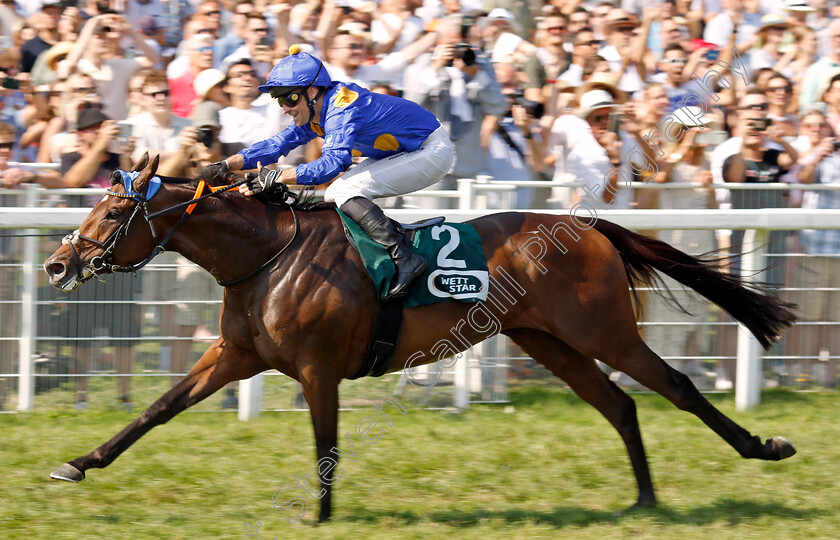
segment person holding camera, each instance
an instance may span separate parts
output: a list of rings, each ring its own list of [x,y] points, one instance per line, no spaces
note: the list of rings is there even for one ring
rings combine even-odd
[[[731,155],[723,163],[723,178],[726,182],[777,183],[781,178],[798,160],[798,154],[784,137],[784,128],[771,123],[767,116],[769,104],[763,90],[751,87],[743,97],[738,106],[737,130],[741,140],[740,152]],[[736,190],[731,195],[733,209],[764,208],[783,208],[783,191],[752,191]],[[772,149],[767,143],[776,143]]]
[[[456,190],[457,178],[474,178],[478,175],[487,173],[486,151],[489,145],[490,137],[496,132],[499,121],[506,112],[506,101],[501,91],[493,69],[478,49],[464,39],[470,35],[472,19],[456,14],[441,19],[437,27],[438,35],[437,45],[432,53],[423,54],[406,71],[404,97],[419,104],[432,113],[442,122],[453,142],[455,153],[455,164],[446,176],[431,189]],[[426,207],[446,208],[453,206],[450,199],[434,201],[424,198],[417,203]]]
[[[520,71],[516,69],[514,62],[506,58],[494,64],[497,79],[502,87],[502,93],[507,99],[507,110],[505,116],[500,121],[496,133],[491,137],[489,149],[489,174],[497,181],[546,180],[543,145],[540,137],[535,135],[539,127],[539,120],[545,111],[542,104],[525,98],[520,85]],[[518,188],[515,194],[515,203],[508,208],[524,209],[544,206],[545,194],[540,193],[542,201],[539,202],[535,188]],[[501,208],[501,198],[505,195],[490,191],[487,196],[489,208]]]
[[[149,68],[161,61],[159,55],[149,47],[142,35],[134,29],[122,15],[114,14],[96,15],[88,20],[80,32],[78,40],[66,59],[58,63],[58,78],[65,78],[76,72],[84,73],[92,78],[98,88],[104,107],[103,111],[113,120],[118,121],[125,119],[127,112],[128,82],[133,73],[140,68]],[[126,59],[120,43],[127,35],[144,55]]]
[[[235,63],[244,59],[249,60],[260,81],[265,81],[271,68],[273,59],[272,42],[269,35],[269,27],[267,22],[261,14],[255,11],[247,14],[247,30],[245,34],[244,43],[241,47],[223,59],[219,68],[222,71],[226,71]]]

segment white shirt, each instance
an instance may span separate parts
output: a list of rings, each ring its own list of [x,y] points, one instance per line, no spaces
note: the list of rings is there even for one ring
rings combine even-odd
[[[586,185],[588,189],[579,188],[583,206],[594,208],[604,208],[606,204],[603,198],[608,182],[607,174],[615,168],[610,162],[607,152],[596,140],[588,123],[576,115],[569,114],[558,117],[552,125],[549,146],[559,153],[555,167],[555,180],[580,182]],[[619,189],[610,208],[622,209],[629,208],[631,197],[631,190],[622,186],[632,177],[626,164],[622,163],[619,168],[620,172]],[[632,149],[633,140],[628,138],[622,133],[622,157]]]
[[[393,52],[375,64],[371,65],[360,65],[351,76],[342,68],[324,62],[324,64],[332,80],[354,83],[365,88],[370,88],[372,83],[379,82],[389,83],[401,89],[403,76],[408,66],[404,56],[399,52]]]
[[[268,139],[286,128],[292,120],[288,115],[284,115],[278,103],[270,98],[268,94],[264,94],[252,102],[250,109],[237,109],[233,107],[227,107],[219,111],[219,118],[221,129],[218,140],[223,143],[241,143],[246,146],[250,146],[257,142]]]
[[[135,161],[140,159],[144,152],[174,152],[179,150],[180,146],[179,136],[183,128],[191,126],[192,122],[188,119],[170,115],[170,122],[168,127],[160,126],[149,112],[144,112],[127,119],[125,123],[132,124],[132,136],[136,137],[135,150],[132,157]]]
[[[391,52],[398,52],[415,41],[419,37],[424,28],[424,23],[419,17],[412,15],[407,18],[403,27],[402,19],[399,15],[392,13],[386,13],[381,15],[380,20],[374,19],[371,24],[371,41],[375,43],[389,42],[391,39],[392,32],[398,31],[402,25],[402,30]],[[385,29],[387,25],[391,32]]]
[[[104,61],[102,67],[98,69],[90,60],[82,58],[78,63],[76,70],[91,77],[98,88],[103,105],[103,111],[110,119],[118,121],[126,118],[127,108],[128,85],[130,77],[141,67],[140,63],[133,59],[115,58]]]

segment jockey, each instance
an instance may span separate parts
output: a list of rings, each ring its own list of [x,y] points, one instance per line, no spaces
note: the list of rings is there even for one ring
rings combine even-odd
[[[229,171],[254,168],[273,163],[293,149],[318,137],[324,138],[321,158],[280,172],[263,168],[257,177],[238,188],[246,196],[279,188],[279,184],[321,185],[345,173],[325,190],[325,201],[333,202],[374,240],[385,247],[395,263],[397,274],[385,300],[404,295],[408,284],[423,272],[427,264],[424,258],[414,252],[402,231],[371,199],[401,195],[425,188],[441,180],[452,166],[454,154],[450,138],[435,116],[417,104],[404,99],[371,92],[355,84],[332,81],[322,62],[293,44],[289,54],[274,66],[266,83],[258,89],[270,94],[294,120],[294,124],[268,139],[257,143],[222,161],[209,165],[203,173],[225,176]],[[369,158],[348,172],[353,157],[359,155]]]

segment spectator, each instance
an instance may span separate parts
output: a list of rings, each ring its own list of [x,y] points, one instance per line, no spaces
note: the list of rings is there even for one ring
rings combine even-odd
[[[113,352],[112,360],[118,374],[126,375],[132,373],[133,339],[140,336],[139,310],[130,302],[139,291],[139,281],[133,280],[130,274],[116,274],[105,283],[89,284],[81,288],[70,297],[70,320],[75,321],[77,326],[73,330],[73,337],[88,338],[79,341],[77,345],[77,373],[85,374],[89,372],[94,352],[102,350],[103,342],[92,338],[103,336],[111,338],[124,338],[113,342]],[[78,145],[76,149],[61,155],[62,187],[110,187],[110,176],[114,170],[120,168],[128,170],[131,164],[127,158],[128,152],[111,153],[109,147],[118,135],[120,127],[99,110],[88,108],[81,111],[77,120]],[[78,377],[76,381],[76,408],[87,408],[87,377]],[[117,377],[121,403],[127,410],[131,408],[129,389],[131,378],[124,376]],[[86,206],[91,206],[99,200],[100,196],[87,197]],[[66,335],[67,329],[58,335]]]
[[[197,114],[201,118],[206,118],[214,115],[218,120],[218,114],[221,109],[230,105],[230,101],[229,96],[225,93],[224,88],[226,81],[226,77],[224,73],[215,69],[207,69],[197,75],[194,82],[194,90],[197,96],[198,102],[190,118],[194,120]],[[199,107],[203,111],[199,113]]]
[[[43,0],[41,11],[33,16],[33,27],[37,31],[37,35],[23,44],[21,48],[21,67],[20,71],[26,73],[30,72],[37,58],[40,54],[56,44],[59,38],[58,33],[58,25],[62,10],[61,6],[62,4],[61,0]]]
[[[512,0],[484,0],[483,11],[488,14],[492,18],[493,12],[498,10],[505,11],[510,14],[513,21],[517,25],[516,32],[519,37],[527,41],[533,41],[536,28],[536,22],[531,13],[530,7],[528,2],[520,2]]]
[[[513,62],[500,61],[494,64],[496,77],[500,84],[502,93],[507,99],[505,116],[499,122],[496,133],[491,136],[488,152],[489,158],[489,174],[496,180],[530,180],[547,179],[544,175],[544,158],[542,141],[534,135],[539,126],[538,121],[542,113],[542,104],[524,99],[520,86],[520,79]],[[534,188],[518,188],[515,194],[515,202],[505,207],[519,209],[534,208],[536,204],[543,207],[546,196],[542,195],[542,205],[537,202]],[[487,194],[488,200],[488,208],[501,208],[499,194],[492,192]]]
[[[632,93],[642,89],[647,75],[643,60],[649,27],[655,12],[649,12],[641,26],[641,31],[638,35],[634,34],[635,30],[640,27],[640,22],[623,10],[618,8],[612,10],[607,17],[605,28],[607,35],[607,45],[597,53],[609,63],[611,71],[618,77],[619,82],[618,87],[625,92]]]
[[[377,54],[385,54],[401,51],[419,39],[424,31],[424,22],[413,13],[417,0],[382,0],[378,9],[374,13],[375,17],[371,24],[371,40],[373,44],[373,52]],[[378,44],[383,44],[380,48]]]
[[[259,141],[267,139],[286,128],[291,123],[291,118],[284,114],[275,100],[266,99],[268,94],[261,95],[258,89],[259,81],[249,61],[241,60],[228,68],[224,90],[230,96],[230,106],[219,111],[221,130],[218,138],[225,146],[225,154],[229,155],[245,147],[250,146]],[[293,151],[287,157],[285,163],[291,164],[300,159],[303,149]]]
[[[569,86],[576,87],[583,85],[583,75],[586,59],[595,56],[598,49],[600,48],[601,42],[595,39],[595,35],[590,27],[584,27],[574,35],[574,46],[571,58],[571,62],[568,67],[558,78]]]
[[[615,169],[621,166],[622,144],[631,142],[628,136],[607,129],[610,113],[617,112],[618,106],[617,99],[624,99],[624,93],[614,86],[591,89],[587,84],[579,88],[579,106],[577,115],[565,115],[558,118],[552,127],[549,147],[558,152],[557,162],[562,164],[560,173],[570,174],[576,181],[584,183],[585,187],[577,189],[570,203],[574,205],[579,202],[585,206],[597,208],[609,205],[618,208],[628,208],[630,199],[629,190],[620,188],[618,174],[610,174]],[[562,189],[555,200],[562,201]]]
[[[804,111],[819,100],[816,97],[817,90],[825,73],[832,68],[840,68],[840,19],[835,19],[828,25],[828,33],[830,40],[830,53],[819,58],[814,64],[809,67],[802,80],[802,88],[799,100],[800,111]]]
[[[751,48],[757,31],[762,24],[762,13],[757,10],[748,9],[743,0],[721,0],[722,10],[714,15],[707,23],[703,32],[703,40],[713,43],[719,47],[724,47],[729,44],[734,33],[736,46],[740,51],[745,51]]]
[[[193,86],[195,79],[200,72],[212,68],[213,64],[213,38],[206,34],[199,34],[192,37],[189,46],[189,68],[182,76],[168,81],[171,94],[172,114],[184,118],[188,117],[196,104],[197,96]]]
[[[767,67],[775,69],[777,65],[782,58],[780,47],[782,43],[784,32],[789,28],[789,24],[786,20],[775,14],[769,14],[762,17],[758,35],[762,44],[760,49],[754,49],[750,54],[750,70],[755,71]]]
[[[558,9],[549,13],[543,20],[540,26],[540,36],[536,54],[544,69],[546,78],[550,80],[555,80],[570,67],[569,60],[572,55],[570,50],[566,51],[566,18]],[[577,35],[573,38],[577,40]]]
[[[480,54],[475,54],[475,61],[469,64],[456,53],[455,44],[461,42],[462,17],[458,15],[449,15],[438,23],[438,41],[434,51],[421,56],[407,69],[405,78],[406,88],[404,97],[418,103],[436,115],[452,138],[455,151],[455,164],[449,174],[431,189],[456,189],[456,178],[473,177],[487,172],[485,154],[491,135],[496,131],[499,120],[504,114],[506,105],[493,70]],[[450,205],[450,201],[439,201],[443,205]]]
[[[834,133],[840,133],[840,68],[835,68],[827,71],[824,75],[824,79],[814,98],[826,104],[826,118]]]
[[[65,61],[59,64],[59,77],[63,78],[76,71],[89,75],[94,81],[102,98],[105,114],[115,120],[123,120],[127,114],[128,80],[138,68],[149,68],[159,61],[157,54],[149,48],[142,36],[119,14],[97,15],[89,20],[82,29],[78,42]],[[126,34],[145,55],[130,59],[124,57],[120,42]]]
[[[797,299],[803,321],[840,321],[840,265],[840,230],[802,230],[798,238],[809,257],[800,260],[794,286],[803,289]],[[840,156],[836,139],[818,112],[810,112],[803,119],[802,126],[810,126],[811,149],[803,159],[803,167],[799,173],[799,180],[804,183],[827,184],[840,184]],[[797,327],[797,336],[801,344],[800,354],[806,356],[808,366],[813,364],[816,359],[827,360],[828,373],[824,378],[831,385],[836,385],[837,369],[837,357],[840,352],[840,334],[823,326],[805,326]],[[801,207],[810,210],[840,208],[840,191],[812,191],[805,194]]]
[[[233,8],[230,31],[225,34],[215,41],[214,48],[214,58],[223,59],[234,53],[238,49],[245,44],[245,38],[248,32],[248,24],[249,16],[254,10],[254,4],[252,0],[238,0],[235,4]]]
[[[591,27],[596,36],[596,39],[603,40],[604,37],[602,25],[597,28],[590,21],[590,14],[585,8],[578,6],[575,10],[568,15],[568,21],[566,31],[567,35],[573,37],[585,27]],[[612,8],[606,8],[608,12]]]
[[[783,129],[783,136],[792,139],[797,135],[799,119],[790,111],[790,106],[795,106],[795,102],[792,99],[792,86],[790,81],[783,75],[777,73],[768,78],[766,89],[769,107],[767,117],[771,120],[773,125],[780,125]]]
[[[674,115],[677,123],[685,129],[673,140],[668,140],[664,145],[665,157],[654,180],[658,183],[693,184],[695,189],[671,189],[659,190],[659,208],[674,209],[708,209],[716,207],[713,190],[709,188],[712,179],[705,153],[707,145],[699,141],[709,130],[713,121],[713,114],[701,114],[700,107],[688,107],[675,110]],[[650,321],[665,321],[667,324],[656,324],[646,327],[645,340],[649,346],[670,363],[684,364],[680,370],[690,374],[699,373],[703,369],[698,365],[685,366],[689,358],[699,356],[709,349],[709,334],[705,325],[710,320],[711,312],[709,304],[687,293],[672,278],[664,277],[664,285],[672,291],[673,299],[678,301],[684,310],[676,311],[663,299],[654,295],[647,295],[646,319]],[[673,230],[658,231],[657,238],[687,253],[698,255],[710,252],[716,249],[715,231],[711,230]],[[705,126],[704,131],[700,131],[699,126]]]
[[[400,51],[391,53],[376,63],[365,63],[370,56],[369,43],[369,34],[359,31],[355,25],[347,25],[340,28],[334,37],[328,50],[325,65],[332,79],[355,83],[368,89],[373,82],[388,82],[398,88],[403,88],[403,77],[407,68],[417,57],[426,52],[433,46],[437,38],[436,33],[429,33]]]
[[[165,160],[180,149],[180,139],[181,131],[191,126],[191,122],[187,119],[176,116],[172,113],[171,106],[170,90],[165,73],[161,70],[150,70],[145,78],[142,87],[144,111],[138,115],[127,119],[126,123],[131,124],[132,134],[136,141],[132,159],[137,162],[145,152],[160,155],[161,160]]]
[[[163,28],[166,23],[166,13],[168,6],[168,2],[166,5],[160,0],[125,0],[125,9],[124,14],[126,19],[134,28],[142,28],[141,22],[147,17],[151,17],[155,28]],[[150,24],[147,21],[146,25]]]
[[[266,79],[272,66],[272,56],[269,35],[269,27],[264,17],[253,11],[247,18],[247,31],[244,39],[245,43],[235,51],[223,59],[219,68],[223,71],[227,71],[230,66],[240,60],[249,60],[254,70],[261,81]]]

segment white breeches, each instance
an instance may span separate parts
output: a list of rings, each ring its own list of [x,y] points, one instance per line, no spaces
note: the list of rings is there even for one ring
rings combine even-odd
[[[325,191],[325,202],[335,202],[339,207],[352,198],[363,197],[370,199],[402,195],[425,188],[441,180],[451,169],[454,158],[454,152],[451,140],[444,128],[440,127],[429,136],[419,149],[411,152],[403,152],[379,160],[368,158],[333,182]]]

